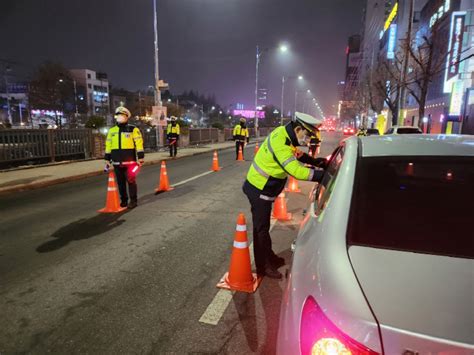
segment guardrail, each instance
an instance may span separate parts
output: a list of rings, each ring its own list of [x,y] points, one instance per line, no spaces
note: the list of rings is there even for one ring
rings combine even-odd
[[[70,159],[86,159],[91,157],[94,150],[92,130],[86,129],[52,130],[30,129],[12,129],[0,131],[0,167],[4,167],[10,165],[18,165],[18,163],[44,163]]]
[[[42,164],[52,162],[67,160],[77,160],[103,157],[105,149],[105,137],[100,134],[95,134],[91,129],[10,129],[8,130],[0,130],[0,169],[4,169],[22,165]],[[182,127],[179,145],[182,147],[222,142],[231,140],[233,129],[227,128],[220,130],[216,128],[192,128]],[[157,151],[156,130],[151,128],[143,130],[144,148],[148,151]],[[275,128],[259,128],[260,136],[266,136]],[[250,136],[255,137],[255,129],[249,129]],[[164,132],[163,142],[166,142],[166,132]]]

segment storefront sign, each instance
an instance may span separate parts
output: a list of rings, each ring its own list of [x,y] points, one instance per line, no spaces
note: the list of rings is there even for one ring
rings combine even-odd
[[[459,117],[461,114],[463,98],[464,90],[464,81],[462,80],[457,80],[453,85],[451,96],[451,99],[449,111],[449,117],[454,116]]]
[[[397,1],[392,9],[384,25],[384,32],[387,31],[394,20],[398,13],[398,7],[399,5]]]
[[[463,35],[464,31],[464,27],[466,12],[453,12],[452,16],[450,36],[450,40],[448,50],[449,50],[447,58],[445,80],[444,93],[450,93],[452,88],[452,83],[457,77],[459,73],[459,67],[461,58]]]
[[[388,42],[387,53],[387,59],[394,59],[395,57],[396,40],[397,34],[397,24],[391,24],[390,26]]]

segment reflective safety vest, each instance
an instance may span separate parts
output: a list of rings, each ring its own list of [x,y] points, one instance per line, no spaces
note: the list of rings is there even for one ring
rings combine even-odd
[[[233,136],[234,140],[238,141],[243,142],[247,141],[249,137],[249,133],[247,128],[241,128],[243,127],[239,124],[237,124],[234,128],[233,132]]]
[[[129,164],[136,162],[136,159],[143,159],[144,157],[143,139],[140,131],[136,126],[126,124],[124,125],[117,125],[111,128],[108,132],[105,151],[105,160],[112,161],[114,165]]]
[[[167,125],[167,134],[169,138],[177,138],[180,134],[180,127],[178,123],[177,123],[173,126],[172,122]]]
[[[307,167],[296,159],[297,149],[292,143],[285,126],[282,126],[275,129],[266,139],[259,149],[249,170],[247,176],[247,181],[252,185],[262,192],[264,198],[273,199],[283,190],[288,174],[299,180],[317,181],[316,179],[322,172]]]

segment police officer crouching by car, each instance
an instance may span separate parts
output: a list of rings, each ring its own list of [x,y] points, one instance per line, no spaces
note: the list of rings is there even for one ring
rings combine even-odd
[[[307,154],[297,150],[296,146],[306,146],[312,134],[316,134],[316,130],[323,122],[309,115],[297,112],[293,121],[284,126],[276,128],[266,139],[257,153],[249,170],[243,189],[249,200],[251,207],[253,226],[253,234],[254,252],[257,274],[272,278],[279,279],[283,276],[277,269],[285,264],[285,260],[273,253],[271,237],[269,233],[272,204],[284,188],[289,174],[299,180],[320,182],[327,164],[325,158],[313,158]],[[313,166],[308,168],[305,164]]]
[[[170,120],[170,121],[167,126],[167,136],[169,147],[170,153],[170,157],[176,157],[177,153],[177,149],[180,133],[180,126],[177,122],[176,117],[172,116],[171,115]]]
[[[144,152],[142,136],[140,130],[136,127],[127,123],[131,115],[130,111],[124,107],[118,107],[115,112],[115,117],[117,124],[108,131],[106,142],[105,159],[108,166],[113,165],[119,191],[121,202],[120,206],[131,209],[137,207],[137,190],[136,177],[137,157],[139,166],[144,163]],[[127,184],[130,196],[130,203],[128,203]]]
[[[244,155],[244,149],[245,143],[249,143],[249,134],[248,129],[246,126],[246,119],[242,117],[241,119],[240,117],[240,123],[235,126],[233,132],[233,139],[235,140],[236,144],[236,161],[238,158],[239,150],[242,149],[242,158]]]

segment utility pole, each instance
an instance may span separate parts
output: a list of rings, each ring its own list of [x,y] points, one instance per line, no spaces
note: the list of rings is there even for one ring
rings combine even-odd
[[[284,108],[284,94],[285,78],[286,77],[282,76],[282,84],[281,101],[281,110],[280,108],[281,114],[281,126],[283,126]]]
[[[153,0],[154,18],[154,47],[155,69],[155,93],[154,98],[156,107],[161,107],[162,105],[161,98],[161,94],[159,86],[159,56],[158,41],[157,8],[156,0]],[[162,117],[157,117],[156,133],[156,137],[157,151],[160,146],[164,145],[163,142],[163,129],[160,123]],[[160,112],[161,115],[161,109]]]
[[[10,100],[9,91],[9,87],[8,78],[6,73],[10,72],[11,70],[11,69],[8,65],[5,69],[4,78],[6,90],[7,100],[7,113],[8,119],[10,124],[13,124],[12,120],[11,111]]]
[[[298,90],[295,90],[295,96],[294,107],[293,118],[296,118],[297,101],[298,94]]]
[[[258,139],[259,136],[258,113],[257,114],[258,98],[258,86],[259,66],[260,58],[261,54],[259,50],[259,46],[257,44],[256,49],[256,69],[255,90],[255,116],[254,123],[255,131],[255,135]]]
[[[410,0],[410,7],[409,20],[407,32],[407,36],[405,49],[403,61],[403,66],[400,77],[399,91],[398,100],[398,111],[397,124],[400,123],[403,114],[403,110],[405,105],[406,99],[406,80],[408,72],[409,57],[411,44],[412,40],[412,27],[414,16],[414,0]],[[393,118],[392,121],[393,124]]]

